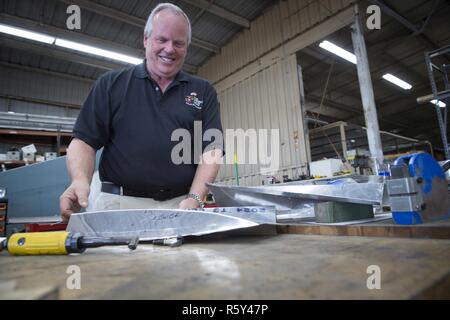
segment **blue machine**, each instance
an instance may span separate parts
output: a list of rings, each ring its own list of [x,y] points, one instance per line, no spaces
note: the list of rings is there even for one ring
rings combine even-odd
[[[66,163],[66,156],[31,165],[0,172],[0,188],[6,189],[8,196],[8,213],[7,224],[17,224],[50,221],[57,221],[59,218],[59,197],[70,184],[70,180],[67,172]],[[96,161],[97,167],[101,153],[101,149],[97,154]]]
[[[450,218],[450,201],[448,189],[448,185],[443,168],[433,159],[431,155],[424,153],[418,153],[412,155],[404,156],[397,159],[391,167],[391,179],[387,181],[388,195],[389,193],[393,219],[396,223],[404,225],[420,224],[426,222]]]

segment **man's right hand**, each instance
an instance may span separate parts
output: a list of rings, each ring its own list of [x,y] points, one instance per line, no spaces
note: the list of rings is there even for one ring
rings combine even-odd
[[[89,183],[85,182],[78,182],[74,181],[65,191],[60,197],[60,212],[63,222],[68,222],[71,214],[74,213],[79,212],[82,208],[86,208],[88,204],[88,198],[90,190]]]

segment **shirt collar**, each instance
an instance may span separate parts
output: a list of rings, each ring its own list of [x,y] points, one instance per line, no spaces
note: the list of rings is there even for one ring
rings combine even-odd
[[[147,78],[153,81],[150,76],[146,67],[146,60],[145,60],[140,64],[135,67],[134,75],[138,78]],[[174,80],[174,82],[189,82],[189,75],[183,71],[181,69],[177,74]]]

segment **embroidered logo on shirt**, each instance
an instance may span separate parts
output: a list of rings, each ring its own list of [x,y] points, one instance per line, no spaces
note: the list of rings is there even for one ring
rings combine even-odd
[[[196,92],[192,92],[191,94],[185,97],[185,101],[187,105],[192,106],[198,109],[202,109],[202,107],[203,101],[199,100]]]

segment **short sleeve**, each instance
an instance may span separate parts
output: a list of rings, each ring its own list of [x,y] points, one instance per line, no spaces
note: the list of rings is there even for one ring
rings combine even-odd
[[[220,149],[224,151],[224,145],[223,132],[220,115],[220,106],[217,98],[217,94],[214,88],[208,82],[204,98],[204,102],[202,112],[203,145],[202,146],[203,153],[215,149]]]
[[[106,145],[109,139],[110,133],[111,112],[110,101],[110,93],[107,76],[101,76],[97,81],[91,90],[81,109],[73,130],[73,136],[83,141],[96,150],[97,150]]]

